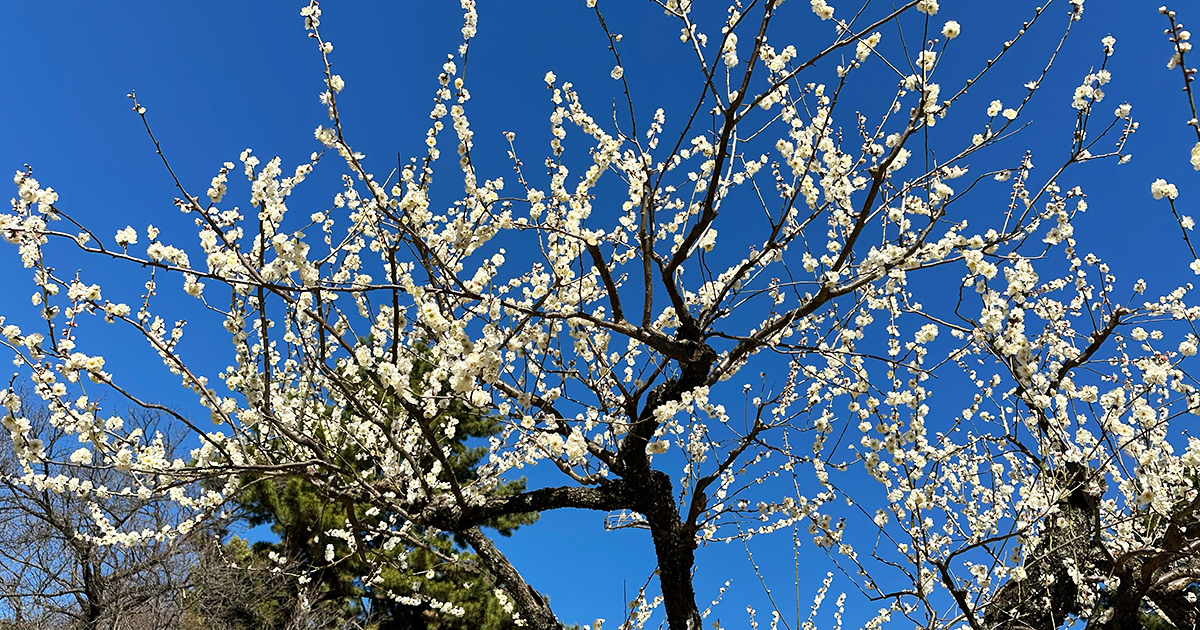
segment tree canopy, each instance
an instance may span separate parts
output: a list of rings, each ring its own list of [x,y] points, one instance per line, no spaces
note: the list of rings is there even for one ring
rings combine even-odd
[[[1146,128],[1170,128],[1171,147],[1145,156],[1167,175],[1200,167],[1190,34],[1165,6],[1159,16],[1171,94],[1128,93],[1111,60],[1124,53],[1113,36],[1076,42],[1084,0],[1011,3],[1021,18],[1002,43],[980,53],[949,1],[915,0],[899,4],[741,0],[726,5],[656,0],[644,7],[683,54],[666,70],[689,85],[666,106],[643,105],[631,77],[657,61],[629,55],[609,1],[584,0],[589,22],[561,28],[602,30],[610,92],[594,96],[568,78],[570,67],[544,74],[545,112],[502,112],[549,123],[534,143],[507,128],[475,128],[476,36],[485,25],[473,0],[461,0],[461,38],[434,69],[428,117],[376,122],[413,127],[424,140],[383,156],[362,152],[372,121],[356,121],[350,94],[369,99],[373,80],[349,80],[329,35],[338,16],[313,0],[299,9],[327,118],[313,122],[312,154],[295,164],[246,149],[199,182],[180,176],[171,139],[156,133],[154,105],[131,91],[129,101],[174,190],[178,222],[100,232],[83,199],[62,195],[24,166],[0,230],[34,280],[34,324],[5,320],[0,340],[49,410],[46,426],[32,424],[13,403],[5,420],[20,470],[10,481],[40,492],[68,490],[95,507],[130,496],[171,501],[172,522],[130,528],[90,508],[96,542],[135,546],[179,537],[239,502],[257,523],[271,523],[280,542],[229,548],[233,561],[271,568],[236,578],[255,588],[285,574],[295,606],[246,613],[295,619],[311,608],[403,626],[562,628],[548,597],[485,531],[536,530],[535,513],[588,510],[609,527],[640,530],[655,567],[630,600],[621,630],[660,625],[675,630],[733,626],[731,609],[771,628],[918,626],[933,629],[1198,627],[1200,580],[1200,388],[1189,369],[1200,345],[1189,180],[1154,176],[1139,185],[1145,207],[1119,214],[1091,190],[1132,158],[1138,99],[1172,99],[1179,119],[1147,119]],[[1170,221],[1151,253],[1156,277],[1135,280],[1090,243],[1125,239],[1151,213]],[[732,605],[697,575],[724,542],[742,548],[761,593]],[[97,350],[113,335],[146,343],[181,389],[172,394],[142,388],[137,372]],[[154,410],[195,444],[188,456],[167,452],[160,438],[118,421],[112,400]],[[101,488],[37,473],[42,466],[120,471],[126,488]],[[789,571],[766,571],[751,542],[774,537],[793,559]],[[49,433],[78,437],[83,446],[67,455],[47,447]],[[481,133],[504,139],[503,155],[484,155]],[[1021,82],[996,73],[1018,54]],[[835,578],[844,592],[825,605]]]
[[[243,516],[250,526],[269,525],[279,542],[260,541],[241,554],[242,561],[269,567],[271,555],[286,557],[300,564],[289,569],[302,573],[321,591],[307,596],[312,606],[335,609],[342,625],[354,619],[375,630],[429,628],[433,630],[473,629],[488,630],[513,630],[515,626],[488,587],[488,579],[462,567],[476,562],[471,553],[459,554],[462,562],[452,563],[443,559],[466,545],[446,531],[426,538],[429,548],[400,546],[387,549],[372,548],[371,553],[387,559],[367,558],[366,554],[350,553],[349,544],[323,543],[325,532],[347,527],[379,528],[378,511],[349,502],[331,502],[321,486],[302,476],[268,477],[244,481],[244,490],[237,500]],[[451,417],[458,427],[451,442],[447,458],[454,475],[461,485],[477,480],[476,468],[487,452],[487,446],[468,446],[468,440],[486,439],[499,432],[503,425],[496,417],[455,404],[430,420],[433,430],[442,430]],[[462,616],[443,614],[421,603],[399,602],[378,595],[383,592],[419,592],[439,602],[451,602],[462,609]],[[536,522],[537,514],[506,514],[483,524],[503,536],[510,536],[517,527]],[[357,462],[359,477],[377,474],[376,463],[353,452],[341,453],[342,461]],[[281,594],[281,604],[275,607],[279,627],[284,627],[289,604],[304,591],[302,584],[300,590],[288,589]],[[504,482],[492,492],[499,497],[525,491],[524,478]],[[363,584],[361,577],[372,572],[374,562],[384,566],[374,586]],[[410,377],[418,383],[429,364],[414,370]],[[341,555],[339,563],[327,566],[329,556]],[[248,627],[265,627],[261,618]],[[435,461],[430,457],[422,465],[431,467]],[[355,542],[370,547],[375,541]]]

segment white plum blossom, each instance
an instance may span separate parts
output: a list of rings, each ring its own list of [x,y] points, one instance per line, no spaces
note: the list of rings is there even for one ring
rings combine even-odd
[[[916,335],[916,339],[917,343],[927,343],[933,341],[938,335],[938,328],[936,324],[926,324],[920,329]]]
[[[85,447],[82,447],[73,452],[70,457],[70,461],[75,464],[82,465],[88,465],[92,463],[93,456],[91,450]]]
[[[137,244],[138,234],[134,228],[128,226],[125,228],[118,231],[114,237],[117,245],[124,247],[133,244]]]
[[[935,52],[926,50],[919,53],[915,62],[917,66],[924,71],[928,72],[933,69],[937,56]]]
[[[1178,190],[1174,184],[1170,184],[1165,180],[1160,178],[1154,181],[1151,185],[1151,193],[1154,199],[1159,200],[1165,198],[1169,200],[1175,200],[1178,196]]]
[[[1144,98],[1112,72],[1113,37],[1083,60],[1055,41],[1018,82],[990,67],[1014,45],[1035,54],[1044,29],[998,19],[976,46],[962,47],[960,22],[931,23],[939,2],[921,0],[859,22],[821,0],[803,6],[742,2],[696,12],[687,0],[655,2],[644,26],[663,31],[679,54],[641,62],[600,45],[593,64],[511,75],[512,89],[534,88],[545,109],[478,111],[499,102],[486,51],[468,55],[480,25],[475,0],[461,0],[461,36],[429,70],[404,66],[405,86],[429,90],[421,116],[387,121],[416,139],[394,162],[359,152],[374,142],[369,122],[341,96],[351,76],[324,35],[318,3],[302,8],[321,107],[300,159],[236,151],[194,183],[180,178],[176,218],[115,232],[116,249],[85,224],[108,221],[76,211],[26,169],[15,174],[12,207],[0,214],[0,231],[33,286],[7,301],[0,336],[22,383],[50,415],[40,424],[13,391],[0,392],[19,485],[41,492],[76,492],[95,504],[88,541],[107,545],[169,539],[226,508],[248,481],[304,480],[355,517],[311,533],[312,564],[341,563],[366,594],[452,616],[462,609],[429,590],[392,592],[386,584],[421,584],[429,574],[403,562],[405,549],[431,549],[446,568],[477,573],[515,624],[540,630],[561,625],[539,587],[480,531],[500,516],[565,509],[597,514],[607,528],[642,528],[654,575],[631,603],[628,627],[700,628],[709,616],[692,585],[718,542],[743,550],[765,589],[775,586],[750,543],[774,535],[803,566],[817,566],[810,628],[837,577],[835,628],[847,606],[882,606],[862,627],[1056,627],[1066,618],[1103,626],[1117,576],[1137,576],[1147,602],[1184,602],[1197,560],[1179,549],[1200,544],[1194,509],[1200,445],[1186,421],[1200,412],[1196,291],[1177,255],[1199,276],[1192,211],[1170,204],[1178,226],[1153,242],[1157,276],[1123,276],[1126,259],[1106,260],[1098,231],[1125,236],[1090,174],[1101,161],[1127,162],[1126,141],[1139,129],[1127,101],[1106,116],[1090,116],[1106,96]],[[99,507],[116,496],[169,501],[187,517],[153,532],[113,523]],[[191,453],[170,454],[161,435],[115,415],[128,405],[163,411],[162,424],[186,435]],[[1043,90],[1073,97],[1057,101],[1066,132],[1028,103]],[[122,471],[129,488],[83,486],[90,469]],[[1180,64],[1190,37],[1167,11],[1168,36]],[[587,0],[589,29],[625,18]],[[1179,628],[1195,625],[1194,614],[1183,604],[1164,611]],[[1150,195],[1175,202],[1177,186],[1156,178]],[[1181,161],[1192,136],[1151,156]],[[586,26],[566,23],[547,38],[573,37]],[[463,476],[463,447],[479,457]],[[1072,21],[1082,17],[1083,0],[1070,0]],[[1040,4],[1003,9],[1039,16]],[[280,575],[297,565],[276,553]],[[471,548],[447,551],[446,534]],[[1200,142],[1189,161],[1200,170]]]
[[[811,0],[811,8],[814,13],[823,20],[827,20],[832,18],[834,13],[834,9],[832,6],[828,5],[826,0]]]
[[[882,36],[880,32],[875,32],[866,38],[859,41],[856,45],[856,59],[864,62],[881,40]]]

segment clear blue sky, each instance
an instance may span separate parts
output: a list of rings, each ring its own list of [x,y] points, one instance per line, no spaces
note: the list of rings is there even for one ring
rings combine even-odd
[[[176,194],[125,95],[135,88],[176,171],[194,194],[202,194],[219,165],[251,146],[263,158],[278,154],[292,166],[318,148],[311,131],[328,120],[317,96],[323,87],[320,60],[302,27],[298,1],[200,3],[5,3],[0,6],[0,33],[8,59],[0,69],[6,97],[0,107],[0,167],[11,173],[29,163],[40,181],[60,192],[60,205],[105,238],[124,226],[153,223],[191,244],[190,221],[170,205]],[[1187,281],[1187,257],[1165,204],[1152,202],[1148,185],[1160,176],[1178,184],[1185,214],[1200,197],[1186,154],[1196,137],[1188,130],[1180,76],[1164,67],[1170,52],[1157,2],[1088,0],[1086,14],[1029,112],[1033,124],[1002,150],[1009,163],[1031,147],[1037,164],[1061,160],[1071,128],[1070,94],[1083,76],[1101,61],[1099,39],[1110,32],[1118,39],[1104,113],[1128,99],[1143,126],[1128,145],[1135,157],[1128,166],[1094,165],[1079,171],[1091,208],[1077,227],[1077,238],[1113,262],[1125,284],[1146,276],[1153,293]],[[501,131],[516,130],[526,164],[536,164],[546,152],[549,106],[543,77],[548,70],[574,83],[598,120],[610,122],[611,102],[619,96],[603,34],[582,0],[481,0],[479,36],[472,42],[467,77],[476,160],[497,175],[510,176]],[[390,171],[396,153],[419,156],[439,66],[461,41],[458,2],[327,2],[322,31],[337,46],[331,59],[349,86],[339,99],[352,143],[380,175]],[[604,534],[600,514],[545,513],[540,523],[499,544],[535,587],[548,594],[563,620],[584,623],[603,616],[613,625],[622,617],[623,587],[631,597],[655,564],[648,535],[633,530]],[[690,109],[698,78],[672,20],[643,0],[601,0],[611,30],[624,34],[621,51],[642,122],[658,107],[666,108],[669,134]],[[1027,4],[944,0],[935,25],[954,18],[964,25],[941,78],[948,90],[1033,14]],[[940,129],[978,128],[987,102],[996,97],[1015,104],[1059,34],[1068,5],[1056,2],[1022,48],[1005,60]],[[729,627],[745,625],[745,601],[761,602],[761,589],[746,568],[744,549],[731,547],[698,552],[698,596],[702,608],[729,575],[736,579],[720,616]],[[100,341],[111,370],[137,375],[145,393],[164,392],[164,403],[188,406],[190,400],[172,399],[175,382],[144,349]],[[0,257],[0,288],[9,320],[27,324],[36,315],[26,300],[34,285],[11,248]],[[805,0],[791,0],[782,9],[795,28],[780,30],[771,40],[778,48],[792,42],[804,51],[831,38],[830,24],[815,21]],[[789,532],[753,545],[779,591],[791,590],[792,558]],[[224,336],[212,344],[196,326],[185,349],[212,373],[229,361]],[[306,185],[310,198],[324,205],[339,185],[334,175]],[[800,606],[806,611],[823,570],[801,577]],[[1182,20],[1200,20],[1200,8],[1178,3]],[[139,271],[127,277],[128,288],[145,281]],[[873,116],[873,103],[850,105]],[[89,262],[85,274],[110,270]],[[841,121],[852,134],[852,120],[844,110]],[[320,167],[335,175],[343,171],[333,163]],[[875,605],[849,613],[851,622]],[[838,0],[839,17],[852,5]]]

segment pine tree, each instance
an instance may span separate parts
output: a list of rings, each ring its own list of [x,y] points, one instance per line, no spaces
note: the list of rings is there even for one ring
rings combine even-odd
[[[294,583],[270,596],[278,601],[249,603],[245,627],[272,627],[283,622],[303,590],[310,608],[320,609],[330,627],[365,627],[373,630],[450,629],[508,630],[517,628],[493,593],[489,580],[483,575],[462,542],[445,533],[421,538],[432,541],[432,546],[384,550],[371,541],[360,541],[366,551],[351,552],[349,543],[335,543],[338,562],[331,565],[325,561],[327,540],[323,532],[344,528],[349,519],[368,529],[386,516],[366,507],[330,498],[322,487],[298,476],[262,478],[249,483],[238,503],[249,526],[269,525],[278,542],[259,541],[248,547],[239,538],[226,545],[225,557],[239,564],[265,570],[276,564],[274,557],[287,557],[297,570],[307,573],[308,585]],[[501,429],[499,418],[457,404],[430,421],[432,429],[442,436],[448,422],[455,421],[449,463],[458,482],[465,485],[476,479],[475,469],[487,451],[486,446],[472,446],[470,441],[489,438]],[[510,536],[517,527],[537,521],[537,513],[500,516],[484,524],[503,536]],[[363,475],[370,475],[376,464],[352,447],[339,455],[343,462],[353,462]],[[525,490],[524,478],[505,482],[492,491],[503,496]],[[434,609],[427,601],[450,602],[464,611],[461,617]],[[397,602],[387,594],[416,595],[419,602]],[[423,377],[430,367],[426,364],[412,372],[414,381]],[[372,574],[379,566],[378,577],[369,588],[361,577]],[[434,466],[433,456],[427,456],[422,466]],[[403,572],[390,568],[402,564],[410,568]],[[451,554],[460,558],[458,562],[445,561]],[[398,405],[390,404],[396,413],[403,413]],[[247,592],[262,590],[248,587]]]

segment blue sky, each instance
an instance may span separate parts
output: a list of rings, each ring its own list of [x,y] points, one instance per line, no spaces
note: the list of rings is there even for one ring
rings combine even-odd
[[[0,109],[0,167],[12,172],[29,163],[40,181],[60,192],[60,205],[104,237],[129,224],[144,230],[150,222],[190,243],[191,223],[170,204],[177,195],[125,94],[135,89],[173,166],[193,194],[202,194],[218,167],[251,146],[259,156],[282,155],[286,169],[319,148],[311,131],[328,120],[317,96],[323,87],[320,59],[302,28],[298,2],[212,2],[202,3],[6,3],[0,6],[0,34],[10,57],[0,70],[8,95]],[[1100,38],[1111,33],[1118,39],[1104,112],[1128,99],[1142,127],[1128,145],[1135,158],[1129,165],[1091,164],[1075,176],[1089,194],[1089,215],[1076,227],[1080,242],[1109,260],[1127,285],[1144,276],[1155,293],[1188,280],[1187,256],[1167,207],[1150,199],[1149,183],[1161,176],[1179,185],[1185,215],[1199,191],[1186,157],[1196,137],[1188,128],[1180,75],[1164,67],[1170,52],[1156,2],[1088,1],[1085,15],[1030,109],[1031,126],[1000,148],[998,159],[1011,163],[1031,147],[1036,164],[1055,162],[1066,149],[1074,113],[1069,106],[1071,93],[1086,73],[1101,62]],[[597,119],[606,122],[619,93],[603,34],[583,0],[480,0],[480,27],[465,75],[473,96],[467,111],[476,134],[474,155],[492,174],[510,176],[501,131],[515,130],[525,163],[537,164],[547,151],[549,106],[543,77],[548,70],[574,83]],[[332,61],[349,86],[339,98],[351,142],[376,172],[389,173],[397,150],[406,158],[420,153],[439,66],[461,41],[458,2],[327,2],[322,33],[336,45]],[[598,514],[555,513],[500,546],[565,620],[583,623],[598,617],[619,620],[625,591],[632,597],[655,563],[647,534],[636,530],[604,534]],[[693,103],[697,74],[678,38],[678,27],[646,1],[601,0],[610,29],[624,35],[620,49],[641,122],[660,106],[667,110],[669,135]],[[1053,4],[1026,41],[969,94],[964,106],[938,128],[948,136],[980,126],[985,105],[995,97],[1015,104],[1055,43],[1068,8],[1065,2]],[[996,3],[944,0],[931,32],[949,18],[963,23],[963,36],[953,42],[942,79],[948,87],[961,81],[1032,15],[1032,7],[997,9]],[[701,607],[729,575],[738,576],[721,615],[727,624],[744,622],[744,602],[761,600],[761,590],[746,566],[744,549],[701,549],[697,579]],[[134,375],[146,392],[174,392],[175,381],[146,349],[100,338],[111,371]],[[9,321],[28,323],[36,315],[26,300],[34,285],[12,250],[0,257],[0,287]],[[778,30],[773,45],[829,40],[833,30],[813,17],[805,0],[793,0],[782,7],[792,30]],[[790,534],[782,533],[768,543],[756,543],[764,569],[781,575],[776,586],[790,588],[792,565]],[[194,321],[187,352],[212,373],[229,362],[224,339],[206,344],[202,317]],[[341,169],[331,162],[304,192],[318,207],[336,192]],[[78,261],[86,274],[123,273],[117,285],[132,292],[146,279],[142,271]],[[847,96],[865,99],[850,106],[872,116],[879,85],[851,85]],[[823,574],[802,577],[799,606],[805,611]],[[916,19],[903,22],[910,41],[922,26]],[[190,405],[165,393],[164,403]],[[836,1],[840,16],[852,6]]]

